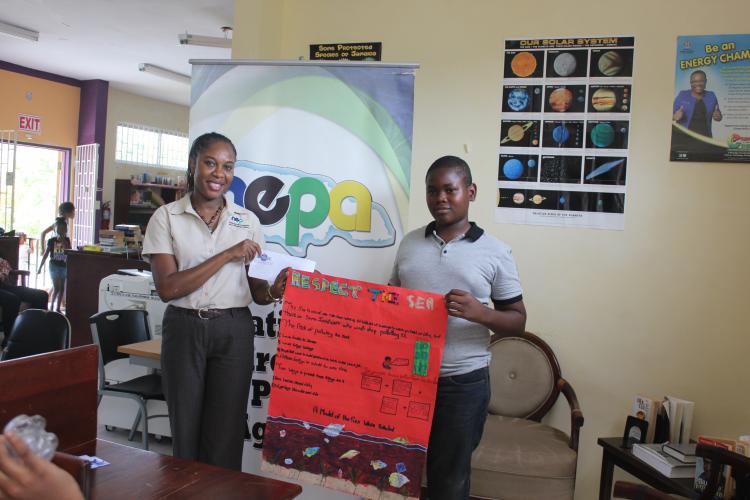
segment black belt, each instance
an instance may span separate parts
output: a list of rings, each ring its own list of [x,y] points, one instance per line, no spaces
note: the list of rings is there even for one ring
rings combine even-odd
[[[196,317],[206,320],[214,319],[228,314],[235,316],[236,313],[246,313],[250,311],[247,307],[229,308],[224,309],[208,308],[193,309],[170,305],[169,307],[178,313]]]

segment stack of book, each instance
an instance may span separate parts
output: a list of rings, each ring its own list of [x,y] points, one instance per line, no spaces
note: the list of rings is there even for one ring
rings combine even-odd
[[[125,245],[130,249],[141,249],[143,240],[143,235],[141,229],[139,225],[117,224],[115,226],[115,230],[122,231],[125,237]]]
[[[114,230],[99,230],[99,244],[102,248],[103,251],[110,252],[122,252],[127,250],[125,239],[125,235],[122,231]]]
[[[693,478],[696,466],[695,463],[688,463],[682,462],[664,452],[662,444],[651,444],[635,443],[632,449],[634,456],[635,456],[649,465],[665,476],[671,478]]]
[[[693,415],[695,406],[693,402],[672,396],[661,398],[637,395],[634,400],[631,412],[633,416],[646,421],[648,425],[645,438],[642,442],[649,443],[661,443],[667,441],[674,443],[689,443],[691,435]]]

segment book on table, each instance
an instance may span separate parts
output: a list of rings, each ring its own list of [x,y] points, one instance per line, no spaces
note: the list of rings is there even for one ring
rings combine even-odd
[[[672,443],[688,443],[690,440],[695,403],[694,402],[668,395],[663,402],[669,421],[669,437],[668,441]]]
[[[637,418],[647,421],[648,425],[645,438],[642,442],[649,443],[653,443],[656,425],[656,419],[659,407],[662,401],[659,399],[636,394],[633,404],[631,414]]]
[[[668,455],[662,451],[662,444],[647,444],[637,443],[633,445],[633,455],[641,460],[665,476],[671,478],[693,478],[695,470],[695,465],[691,463],[684,463]]]
[[[662,451],[683,463],[690,464],[696,464],[696,443],[681,443],[677,444],[669,443],[664,443],[663,446]]]

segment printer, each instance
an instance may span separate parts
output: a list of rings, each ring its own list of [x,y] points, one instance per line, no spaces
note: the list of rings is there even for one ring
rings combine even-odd
[[[151,273],[147,271],[131,270],[119,270],[127,274],[115,274],[103,278],[99,285],[98,312],[126,309],[145,309],[148,313],[148,323],[153,338],[161,337],[163,317],[167,304],[161,301],[156,291]],[[138,406],[135,402],[125,398],[104,396],[98,408],[98,422],[108,428],[130,429],[138,412]],[[105,368],[106,381],[119,382],[148,374],[149,368],[130,364],[129,359],[125,358],[110,362]],[[163,415],[149,420],[149,433],[158,437],[171,435],[165,402],[152,400],[147,402],[148,416]]]

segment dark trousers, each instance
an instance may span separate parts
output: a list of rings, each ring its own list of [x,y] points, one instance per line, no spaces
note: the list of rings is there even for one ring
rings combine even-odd
[[[31,308],[47,310],[49,297],[46,291],[31,288],[0,283],[0,308],[2,308],[2,325],[4,336],[2,343],[2,348],[6,345],[16,318],[19,313],[20,304],[23,302],[29,303]]]
[[[469,493],[472,453],[479,443],[483,432],[490,395],[489,371],[486,367],[469,373],[439,379],[434,416],[430,434],[427,458],[427,470],[428,492],[430,500],[460,500],[469,498]]]
[[[249,308],[236,309],[222,316],[207,320],[188,314],[183,310],[169,306],[164,314],[161,362],[164,392],[166,397],[173,440],[173,452],[176,457],[186,458],[241,471],[248,399],[252,373],[254,326]]]

